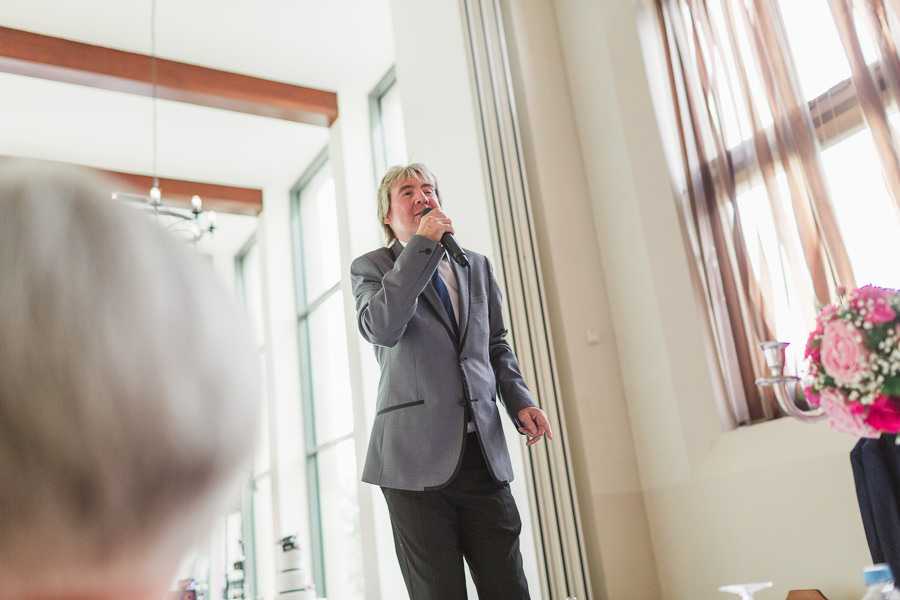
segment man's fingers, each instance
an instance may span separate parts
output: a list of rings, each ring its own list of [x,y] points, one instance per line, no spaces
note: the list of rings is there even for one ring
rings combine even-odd
[[[553,439],[552,431],[548,422],[543,413],[540,413],[540,426],[544,434],[545,432],[549,440]]]
[[[545,434],[549,440],[553,439],[551,428],[545,414],[539,409],[524,409],[517,415],[521,426],[517,430],[530,438],[526,442],[526,446],[530,446],[539,441]]]
[[[538,442],[543,436],[543,434],[540,434],[529,438],[526,442],[526,446],[530,446]]]
[[[517,415],[518,427],[518,431],[529,438],[526,442],[526,446],[530,446],[538,442],[546,435],[549,440],[553,439],[551,428],[544,412],[536,407],[529,407],[521,410]]]
[[[424,215],[422,215],[416,233],[439,243],[444,233],[454,233],[451,219],[437,209],[436,208]]]

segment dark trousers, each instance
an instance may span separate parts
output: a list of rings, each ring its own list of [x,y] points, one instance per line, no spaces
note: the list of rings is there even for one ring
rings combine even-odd
[[[463,559],[467,562],[481,600],[529,600],[529,595],[519,547],[521,520],[508,485],[499,485],[491,479],[475,433],[467,434],[462,465],[453,481],[443,489],[431,491],[411,491],[382,488],[389,510],[398,560],[411,600],[463,600],[467,598]]]

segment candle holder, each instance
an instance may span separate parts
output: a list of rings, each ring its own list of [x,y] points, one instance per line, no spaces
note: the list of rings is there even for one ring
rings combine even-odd
[[[799,377],[784,374],[785,356],[785,349],[789,344],[784,342],[770,341],[764,341],[758,345],[763,351],[771,376],[757,379],[756,385],[764,387],[773,387],[779,405],[785,413],[803,422],[812,423],[828,418],[828,414],[820,407],[813,409],[805,410],[798,407],[796,403],[796,385],[789,389],[788,384],[799,382]]]

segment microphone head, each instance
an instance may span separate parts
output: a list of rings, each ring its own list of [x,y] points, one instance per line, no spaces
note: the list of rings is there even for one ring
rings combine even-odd
[[[429,207],[431,206],[427,207],[420,213],[420,216],[423,216],[427,214],[433,210],[433,207]]]

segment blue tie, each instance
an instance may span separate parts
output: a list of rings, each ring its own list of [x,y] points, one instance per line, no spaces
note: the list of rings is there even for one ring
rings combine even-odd
[[[454,334],[458,337],[458,328],[456,319],[447,287],[444,283],[439,274],[439,269],[436,269],[432,277],[432,281],[437,291],[443,305],[452,325]]]

